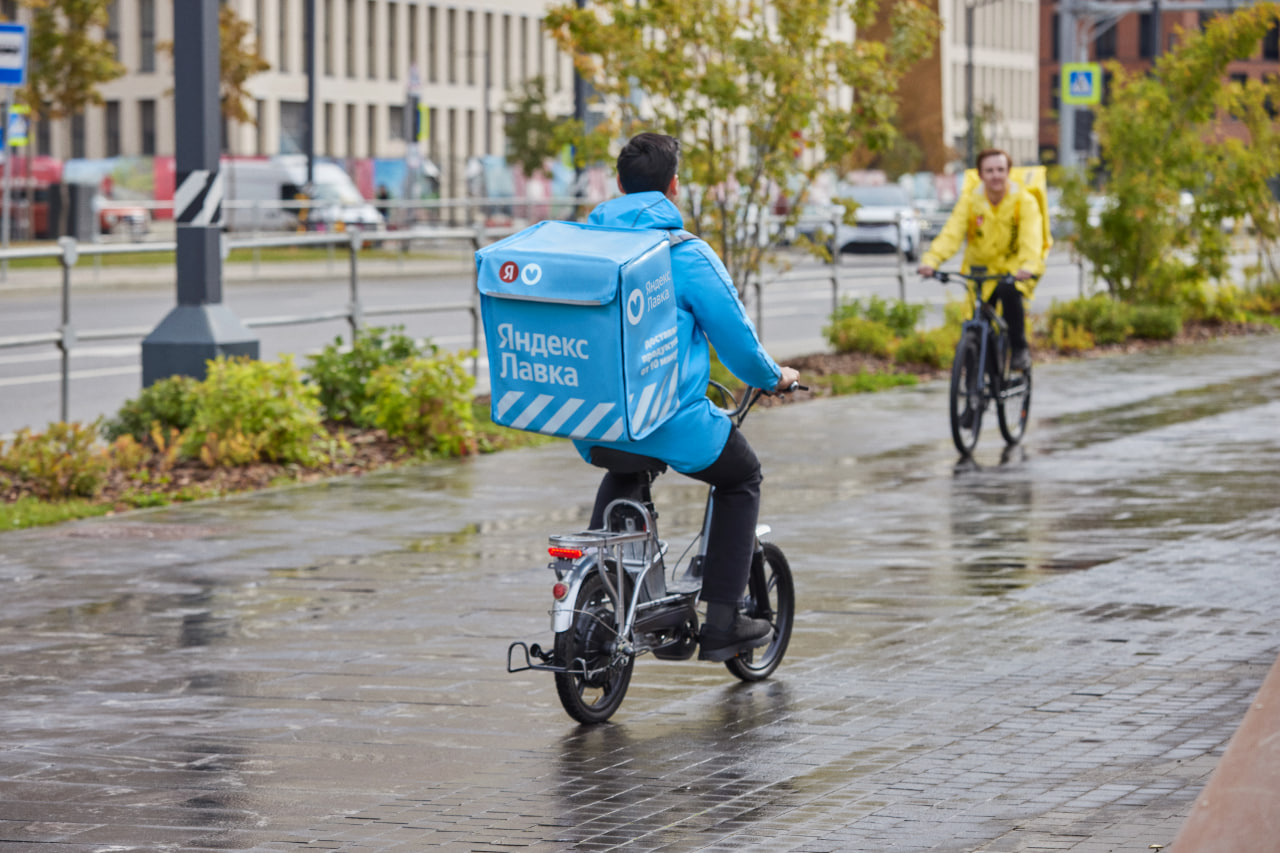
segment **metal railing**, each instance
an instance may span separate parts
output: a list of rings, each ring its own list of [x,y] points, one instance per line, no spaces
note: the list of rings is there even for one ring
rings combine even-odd
[[[396,231],[311,233],[240,239],[223,236],[223,258],[232,250],[306,246],[345,246],[348,251],[348,275],[349,301],[341,307],[299,314],[243,319],[244,326],[258,328],[312,324],[346,319],[353,341],[366,317],[457,312],[470,314],[472,349],[478,351],[481,334],[478,295],[474,286],[470,301],[366,306],[361,302],[359,286],[359,254],[366,242],[394,243],[400,241],[467,241],[475,252],[490,238],[505,236],[514,230],[478,227],[410,229]],[[78,243],[74,238],[62,237],[56,246],[11,249],[4,253],[7,259],[57,259],[61,266],[61,324],[52,332],[0,337],[0,350],[51,344],[61,350],[60,383],[60,419],[66,421],[69,409],[71,353],[80,342],[144,338],[154,329],[150,327],[124,327],[80,330],[73,323],[71,296],[73,270],[82,256],[174,253],[178,247],[173,240],[130,244]],[[478,375],[479,355],[472,359],[472,375]]]

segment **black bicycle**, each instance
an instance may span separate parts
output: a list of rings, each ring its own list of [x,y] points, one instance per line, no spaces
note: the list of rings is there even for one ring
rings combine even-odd
[[[1032,385],[1032,370],[1010,370],[1011,350],[1007,324],[981,296],[982,284],[988,281],[1012,281],[1012,275],[989,275],[983,267],[973,267],[970,273],[936,271],[933,276],[945,284],[952,278],[968,280],[973,304],[971,319],[965,321],[953,361],[949,399],[951,433],[956,447],[962,455],[968,456],[977,444],[984,414],[990,403],[994,402],[1001,433],[1009,446],[1017,444],[1024,435],[1029,415]]]

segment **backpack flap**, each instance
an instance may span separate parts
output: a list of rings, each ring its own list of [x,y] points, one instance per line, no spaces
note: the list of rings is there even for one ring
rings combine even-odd
[[[477,276],[489,363],[493,419],[497,423],[519,429],[588,440],[614,441],[644,437],[674,412],[676,400],[676,312],[666,233],[658,231],[608,228],[573,223],[543,222],[477,252]]]

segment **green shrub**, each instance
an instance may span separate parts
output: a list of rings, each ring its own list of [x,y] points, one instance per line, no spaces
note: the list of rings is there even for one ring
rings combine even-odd
[[[198,383],[194,378],[186,376],[170,376],[144,388],[136,398],[126,401],[114,417],[106,421],[102,429],[103,434],[110,442],[128,434],[140,442],[145,442],[151,433],[154,424],[158,424],[164,430],[184,430],[191,424],[195,414],[195,390]]]
[[[1182,310],[1176,305],[1135,305],[1131,307],[1130,318],[1134,337],[1149,340],[1170,340],[1177,336],[1183,327]]]
[[[900,342],[894,354],[895,360],[900,363],[915,363],[937,368],[949,367],[953,359],[955,349],[959,341],[960,331],[959,326],[946,326],[912,333]]]
[[[860,352],[883,357],[890,357],[896,344],[896,340],[892,330],[884,323],[858,316],[847,316],[833,322],[824,332],[837,352]]]
[[[418,357],[378,368],[369,379],[368,389],[371,399],[361,415],[393,437],[402,439],[412,448],[430,453],[453,456],[474,453],[477,448],[475,423],[471,395],[474,381],[466,369],[465,360],[469,353],[439,355],[429,358]]]
[[[196,411],[193,421],[182,440],[182,454],[189,458],[200,458],[212,466],[241,465],[264,460],[305,465],[321,464],[329,458],[321,449],[329,441],[320,416],[317,388],[306,382],[290,356],[284,356],[280,362],[255,361],[244,358],[210,360],[206,379],[196,387]]]
[[[1063,330],[1073,328],[1089,333],[1098,345],[1122,342],[1132,334],[1132,327],[1129,319],[1130,307],[1126,304],[1112,299],[1103,293],[1089,298],[1072,300],[1064,303],[1054,302],[1049,309],[1047,320],[1050,329],[1055,330],[1061,320]]]
[[[1082,351],[1091,349],[1096,345],[1092,333],[1078,325],[1069,322],[1060,317],[1051,321],[1049,336],[1051,345],[1054,349],[1064,352]]]
[[[319,353],[310,357],[309,380],[318,387],[318,397],[323,417],[333,422],[350,424],[359,428],[367,428],[373,425],[363,420],[363,413],[371,398],[367,388],[368,379],[380,367],[420,356],[428,357],[435,354],[437,348],[431,344],[420,346],[403,332],[403,327],[360,329],[349,349],[344,346],[341,338],[336,339]]]
[[[833,324],[837,325],[850,318],[861,318],[881,324],[889,328],[894,336],[900,338],[910,335],[914,330],[923,316],[925,309],[924,304],[910,304],[901,300],[888,300],[872,295],[865,303],[855,300],[845,300],[838,308],[833,316]]]
[[[829,378],[833,395],[874,392],[894,387],[913,386],[918,383],[918,378],[911,374],[899,374],[876,372],[870,372],[863,370],[856,374],[832,374]]]
[[[35,433],[26,428],[19,430],[8,445],[0,441],[0,469],[12,473],[53,501],[76,497],[93,498],[101,491],[112,468],[110,453],[97,439],[100,422],[87,425],[63,422],[51,423],[43,433]]]
[[[1180,291],[1179,300],[1189,318],[1209,323],[1232,323],[1243,322],[1247,319],[1245,309],[1245,297],[1236,286],[1228,284],[1215,286],[1203,281],[1188,284]]]

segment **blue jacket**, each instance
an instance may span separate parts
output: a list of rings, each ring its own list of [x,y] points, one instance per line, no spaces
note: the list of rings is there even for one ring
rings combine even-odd
[[[641,440],[616,442],[573,442],[586,461],[593,446],[606,446],[660,459],[678,472],[693,473],[709,467],[719,456],[730,434],[730,420],[705,395],[710,376],[710,349],[713,345],[720,360],[735,376],[752,386],[773,389],[781,377],[780,369],[763,348],[726,268],[708,244],[697,238],[672,246],[671,259],[677,307],[678,348],[680,369],[679,410],[667,422]],[[628,194],[595,207],[588,220],[593,224],[629,228],[682,229],[684,219],[676,206],[659,191]]]

